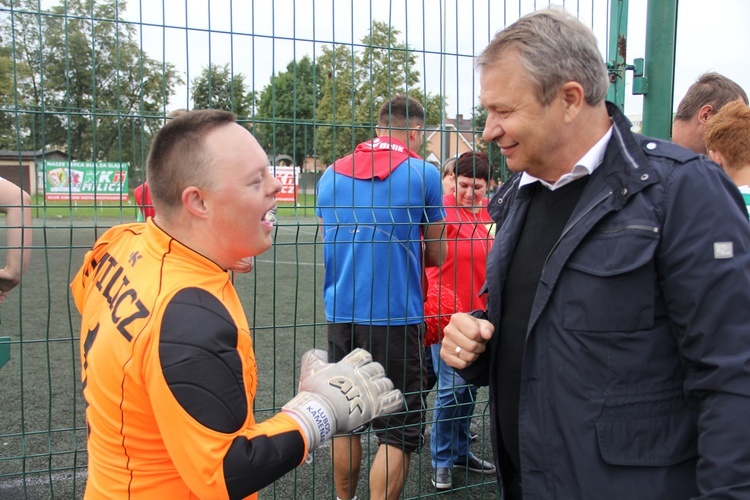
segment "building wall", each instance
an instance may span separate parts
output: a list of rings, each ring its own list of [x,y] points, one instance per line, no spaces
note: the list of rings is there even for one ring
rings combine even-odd
[[[15,160],[16,161],[6,160],[0,160],[0,176],[13,183],[22,187],[26,192],[33,193],[35,189],[35,176],[29,173],[34,171],[33,169],[33,161]]]
[[[427,142],[426,147],[427,153],[426,157],[433,155],[438,159],[441,164],[449,158],[457,156],[468,151],[472,151],[471,145],[465,140],[461,138],[455,130],[451,130],[443,133],[436,131],[426,137]],[[442,142],[444,136],[448,143],[448,154],[446,158],[442,158],[443,147]]]
[[[37,170],[41,168],[43,159],[52,160],[64,160],[68,158],[66,154],[60,151],[55,150],[41,154],[38,152],[23,152],[3,151],[0,155],[0,176],[8,180],[21,187],[30,194],[34,194],[43,187],[37,182],[38,176]]]

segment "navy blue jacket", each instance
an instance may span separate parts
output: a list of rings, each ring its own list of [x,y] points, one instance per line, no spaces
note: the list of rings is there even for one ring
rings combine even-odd
[[[742,197],[727,176],[712,162],[676,145],[631,133],[628,121],[614,105],[607,105],[615,127],[602,164],[592,175],[572,215],[545,264],[532,309],[523,356],[519,416],[521,474],[524,499],[621,499],[750,498],[750,226]],[[496,328],[484,354],[460,374],[469,382],[489,386],[492,416],[492,439],[496,463],[504,466],[508,457],[498,451],[501,438],[495,417],[498,404],[496,358],[504,281],[530,200],[515,178],[491,203],[490,211],[501,221],[487,265],[488,318]]]

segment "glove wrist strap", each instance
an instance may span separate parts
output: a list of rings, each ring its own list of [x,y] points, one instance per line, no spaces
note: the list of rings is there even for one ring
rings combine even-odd
[[[322,443],[333,437],[336,431],[336,421],[332,410],[328,402],[324,399],[312,393],[306,392],[301,392],[283,407],[283,411],[290,413],[301,425],[307,434],[308,440],[308,446],[311,452],[315,449]]]

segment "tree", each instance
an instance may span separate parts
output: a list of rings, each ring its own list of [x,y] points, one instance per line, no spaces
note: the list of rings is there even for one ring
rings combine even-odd
[[[13,74],[14,68],[11,49],[6,46],[0,46],[0,107],[11,109],[13,106],[14,95]],[[15,125],[15,114],[10,112],[0,112],[0,149],[15,149],[17,146],[18,133]]]
[[[361,55],[356,59],[357,101],[358,105],[356,115],[357,119],[363,123],[376,123],[381,105],[388,100],[389,96],[401,93],[408,93],[416,98],[415,92],[418,88],[420,74],[416,69],[416,57],[403,42],[398,42],[399,30],[393,28],[386,23],[378,21],[373,21],[369,34],[362,39],[363,49]]]
[[[35,16],[20,13],[16,13],[3,19],[0,24],[3,40],[2,51],[10,58],[8,67],[0,73],[1,86],[4,90],[1,96],[3,108],[11,111],[1,113],[3,125],[8,124],[10,128],[0,136],[0,147],[7,149],[39,149],[43,140],[37,137],[36,130],[43,131],[44,118],[42,105],[40,106],[42,93],[40,80],[43,61],[41,34],[41,24]],[[27,10],[33,6],[31,0],[16,2],[16,7],[22,10]],[[0,4],[7,8],[8,0],[3,0]]]
[[[298,61],[292,61],[287,65],[286,70],[271,78],[270,82],[261,93],[257,112],[254,118],[254,134],[266,151],[272,154],[287,154],[292,156],[294,165],[301,165],[307,156],[313,156],[315,109],[321,97],[322,80],[316,71],[316,67],[307,55]]]
[[[371,137],[370,127],[372,123],[357,123],[353,104],[356,100],[356,82],[354,66],[354,57],[349,46],[334,45],[333,48],[323,47],[321,56],[318,60],[319,74],[323,75],[322,96],[317,107],[316,150],[318,157],[326,164],[330,164],[335,159],[351,152],[356,144]],[[356,126],[361,126],[365,130],[358,130]]]
[[[511,174],[507,167],[505,159],[501,152],[499,147],[494,142],[489,144],[485,142],[479,137],[475,142],[478,149],[484,152],[488,155],[491,166],[492,176],[496,181],[504,182]],[[481,105],[477,105],[474,109],[474,128],[480,134],[485,129],[487,118],[487,109]]]
[[[348,154],[359,143],[373,137],[380,107],[393,95],[405,93],[417,99],[425,106],[427,126],[440,123],[441,111],[444,104],[441,97],[430,94],[425,95],[419,87],[420,74],[416,67],[416,57],[406,44],[398,41],[399,31],[383,22],[374,21],[369,34],[362,39],[363,48],[359,53],[349,46],[323,47],[323,54],[318,61],[319,73],[324,79],[322,97],[317,109],[317,120],[326,123],[317,129],[317,150],[321,159],[328,164],[336,158]]]
[[[13,13],[0,21],[4,42],[12,47],[14,55],[21,144],[22,149],[40,149],[55,147],[67,150],[72,158],[83,160],[129,161],[134,165],[141,165],[151,137],[163,124],[162,117],[175,86],[183,82],[172,65],[149,58],[141,49],[137,41],[135,28],[131,24],[118,22],[125,7],[125,2],[116,0],[66,0],[63,5],[51,6],[49,15],[27,14],[38,10],[38,0],[13,0]],[[6,7],[10,0],[0,0]]]
[[[252,116],[253,95],[248,90],[245,81],[245,75],[241,73],[232,74],[229,64],[221,66],[210,65],[203,68],[200,74],[192,82],[191,98],[195,109],[221,109],[234,112],[240,121],[246,120]]]

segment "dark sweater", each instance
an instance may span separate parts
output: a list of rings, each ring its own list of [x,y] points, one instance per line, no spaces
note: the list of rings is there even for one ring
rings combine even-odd
[[[518,415],[522,366],[526,335],[532,307],[545,261],[559,238],[579,199],[590,176],[586,176],[553,191],[538,182],[521,188],[532,190],[529,209],[510,263],[502,295],[502,312],[497,363],[498,369],[498,392],[497,407],[499,427],[505,450],[518,471],[520,462],[518,426]]]

